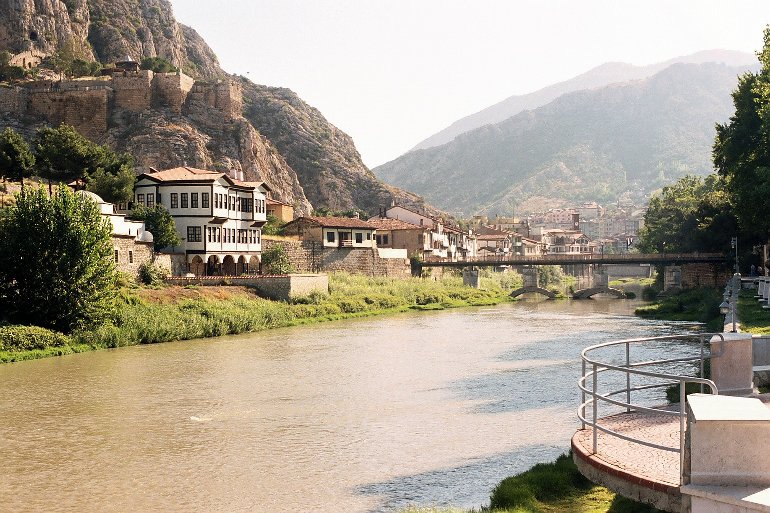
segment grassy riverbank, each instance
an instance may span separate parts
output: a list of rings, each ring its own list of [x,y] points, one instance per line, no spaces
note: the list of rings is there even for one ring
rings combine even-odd
[[[593,484],[580,474],[569,455],[562,455],[555,462],[536,465],[526,472],[507,478],[500,482],[491,493],[490,506],[481,510],[483,512],[509,513],[659,513],[657,509],[638,503],[617,495],[603,487]],[[410,508],[401,513],[460,513],[460,510],[420,509]],[[466,513],[474,513],[479,510],[473,510]]]
[[[635,314],[641,317],[655,319],[679,321],[687,321],[700,322],[706,324],[707,329],[711,331],[722,331],[722,326],[723,319],[719,311],[719,305],[723,299],[720,291],[712,288],[701,288],[684,291],[657,299],[653,304],[640,307],[635,310]]]
[[[438,280],[413,278],[402,279],[335,274],[330,276],[330,294],[317,294],[288,303],[259,298],[253,289],[242,287],[202,287],[126,288],[121,291],[116,314],[112,322],[99,328],[63,337],[55,333],[49,337],[37,336],[30,342],[28,337],[22,343],[10,342],[10,335],[0,342],[0,363],[114,347],[200,338],[259,331],[273,328],[410,310],[433,310],[457,307],[491,305],[510,300],[502,277],[483,278],[481,290],[462,286],[462,278],[448,275]],[[13,333],[13,327],[6,327],[5,333]]]
[[[765,335],[770,334],[770,311],[762,308],[763,304],[758,301],[754,296],[757,290],[742,290],[737,304],[737,317],[740,321],[740,330],[754,334]]]

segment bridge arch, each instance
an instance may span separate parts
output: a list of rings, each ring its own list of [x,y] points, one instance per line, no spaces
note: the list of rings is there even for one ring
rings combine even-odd
[[[514,298],[526,293],[536,293],[544,295],[548,297],[548,299],[554,299],[557,297],[555,293],[546,289],[539,287],[531,286],[527,286],[515,290],[511,292],[510,297]]]
[[[573,295],[573,299],[588,299],[598,294],[608,294],[620,299],[625,299],[627,296],[622,290],[608,287],[595,287],[576,291]]]

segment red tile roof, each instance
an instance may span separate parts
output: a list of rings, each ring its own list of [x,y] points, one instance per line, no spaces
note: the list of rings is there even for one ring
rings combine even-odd
[[[428,227],[424,226],[420,226],[396,219],[377,217],[369,219],[367,222],[375,226],[379,230],[391,231],[396,230],[428,230]]]
[[[170,169],[145,173],[143,175],[159,181],[214,181],[223,175],[228,176],[224,173],[187,167],[178,167]]]
[[[309,222],[323,227],[332,228],[356,228],[374,230],[377,228],[368,222],[357,218],[339,217],[325,217],[305,216],[292,221],[290,224],[302,222]]]

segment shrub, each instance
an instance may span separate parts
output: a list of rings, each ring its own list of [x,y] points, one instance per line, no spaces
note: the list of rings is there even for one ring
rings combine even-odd
[[[161,285],[165,279],[169,276],[170,273],[168,269],[164,267],[146,260],[140,265],[139,272],[139,277],[142,283],[149,285],[156,286]]]
[[[263,268],[266,274],[274,274],[283,275],[293,272],[293,267],[284,246],[280,244],[277,244],[267,249],[262,252],[262,262]]]
[[[22,351],[38,349],[44,349],[48,347],[58,347],[67,345],[68,338],[64,335],[58,332],[35,326],[27,326],[14,325],[0,327],[0,350],[7,351]]]

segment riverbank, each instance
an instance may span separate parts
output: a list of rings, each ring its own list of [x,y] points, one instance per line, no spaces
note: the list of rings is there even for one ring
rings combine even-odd
[[[482,289],[475,289],[463,286],[461,278],[449,275],[439,279],[369,277],[341,274],[330,275],[330,294],[316,294],[287,303],[274,301],[258,297],[255,290],[247,287],[198,287],[129,288],[121,290],[116,314],[112,323],[95,329],[66,336],[36,329],[33,337],[28,328],[0,327],[0,363],[19,361],[115,347],[222,336],[311,323],[414,310],[437,310],[460,307],[493,305],[511,300],[505,274],[482,279]]]
[[[498,484],[491,494],[489,507],[482,508],[481,512],[514,513],[663,513],[650,506],[629,500],[587,480],[577,469],[571,457],[565,454],[552,463],[538,464],[527,471],[505,479]],[[417,509],[411,508],[401,513],[461,513],[457,510]],[[476,513],[475,509],[466,513]]]
[[[708,331],[722,331],[723,318],[718,307],[723,298],[720,290],[709,288],[700,288],[683,291],[656,299],[652,304],[640,307],[635,310],[636,315],[644,318],[677,321],[688,321],[704,323]]]

